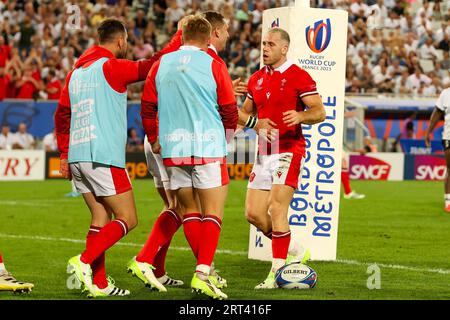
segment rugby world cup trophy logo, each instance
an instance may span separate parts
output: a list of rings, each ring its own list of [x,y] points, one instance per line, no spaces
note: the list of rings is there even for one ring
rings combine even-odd
[[[330,42],[331,36],[331,24],[330,19],[326,19],[326,22],[320,20],[314,23],[314,27],[308,26],[305,31],[307,45],[312,51],[316,53],[320,53],[324,51],[328,46]]]

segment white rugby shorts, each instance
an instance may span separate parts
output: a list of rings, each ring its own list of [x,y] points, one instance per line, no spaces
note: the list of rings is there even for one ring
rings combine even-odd
[[[186,188],[207,189],[214,188],[226,185],[229,183],[229,177],[226,163],[222,163],[219,161],[201,165],[183,166],[171,166],[166,168],[170,179],[170,190],[177,190],[181,188]]]
[[[79,193],[92,193],[96,196],[108,196],[117,195],[128,191],[132,189],[130,178],[126,169],[92,162],[79,162],[77,163],[71,163],[70,166],[73,181],[76,188]]]
[[[303,155],[291,153],[280,153],[282,154],[261,155],[257,155],[249,180],[248,189],[271,190],[273,184],[290,186],[297,190],[299,182],[301,171],[304,161]]]

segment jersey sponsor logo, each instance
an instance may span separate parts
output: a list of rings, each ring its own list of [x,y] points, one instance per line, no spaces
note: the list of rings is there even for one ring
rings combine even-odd
[[[312,51],[316,53],[320,53],[324,51],[328,46],[330,42],[331,38],[331,23],[329,17],[324,23],[323,20],[319,20],[314,23],[314,27],[309,26],[305,29],[306,41],[308,46]]]
[[[271,95],[270,91],[269,93],[268,91],[266,94],[267,99],[269,99]]]
[[[391,168],[391,165],[379,159],[366,156],[368,157],[364,157],[358,158],[357,162],[352,164],[350,171],[350,179],[375,180],[387,180],[389,176]]]
[[[284,174],[280,171],[276,171],[278,172],[276,173],[278,177],[278,178],[282,178],[280,177]]]
[[[444,158],[431,156],[416,156],[415,161],[415,180],[443,180],[446,178],[447,168],[446,163]]]
[[[91,90],[97,89],[99,86],[99,84],[97,83],[90,83],[79,79],[75,79],[71,81],[71,90],[70,90],[72,94],[77,95],[82,92],[85,92]]]

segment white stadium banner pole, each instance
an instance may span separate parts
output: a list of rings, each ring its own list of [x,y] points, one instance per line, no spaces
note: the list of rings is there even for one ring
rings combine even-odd
[[[337,255],[337,244],[341,174],[344,105],[345,93],[345,78],[347,39],[348,13],[343,10],[321,9],[309,8],[309,0],[296,1],[295,7],[285,7],[266,10],[263,14],[263,37],[269,28],[278,27],[285,29],[290,34],[291,42],[288,58],[307,71],[315,80],[327,113],[327,118],[323,123],[310,126],[304,124],[303,131],[307,146],[306,161],[301,174],[300,187],[295,193],[289,209],[289,222],[293,241],[311,251],[311,259],[324,261],[335,260]],[[251,225],[249,241],[249,259],[271,260],[271,241]]]

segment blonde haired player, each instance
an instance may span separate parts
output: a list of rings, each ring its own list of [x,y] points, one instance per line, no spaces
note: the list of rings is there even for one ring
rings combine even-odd
[[[246,217],[249,222],[261,230],[267,236],[272,239],[272,267],[265,281],[256,286],[255,289],[269,289],[276,288],[275,275],[276,271],[286,263],[291,239],[291,235],[288,220],[288,209],[295,190],[298,186],[299,177],[305,153],[305,140],[302,134],[301,124],[314,124],[324,121],[326,113],[314,81],[307,72],[287,59],[290,42],[289,34],[281,28],[274,28],[269,30],[263,40],[263,60],[265,67],[253,74],[248,82],[248,94],[240,113],[239,124],[256,130],[264,139],[259,139],[259,147],[257,157],[249,181],[246,200]],[[307,261],[309,252],[297,253],[297,259],[303,262]],[[270,124],[273,128],[266,132],[259,127]],[[254,117],[255,112],[258,118]]]

